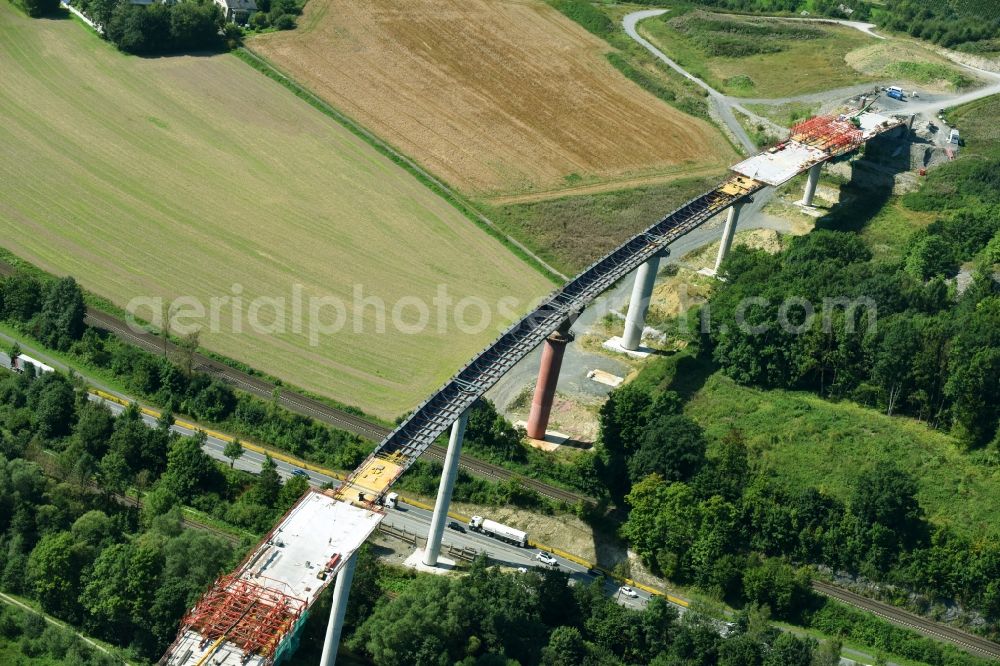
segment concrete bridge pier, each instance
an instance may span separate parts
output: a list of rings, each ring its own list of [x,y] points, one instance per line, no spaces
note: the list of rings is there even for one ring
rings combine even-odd
[[[338,574],[335,582],[331,609],[320,662],[320,666],[334,666],[338,651],[351,586],[357,562],[357,552],[355,551],[347,561]]]
[[[822,161],[809,168],[807,180],[803,198],[799,203],[804,206],[811,206],[812,204],[819,180],[820,173],[822,166]]]
[[[562,361],[566,345],[575,338],[569,330],[573,320],[566,320],[557,330],[548,337],[544,343],[538,377],[527,424],[527,435],[534,439],[544,439],[547,428]]]
[[[660,255],[658,254],[643,263],[636,271],[621,343],[622,349],[634,351],[639,348],[648,308],[659,267]]]
[[[739,220],[740,213],[743,206],[746,202],[741,200],[735,203],[728,209],[727,216],[713,273],[717,274],[721,264],[726,257],[730,249]]]
[[[458,471],[461,450],[468,418],[468,410],[465,410],[453,424],[451,431],[443,469],[423,559],[423,563],[428,566],[436,566],[440,552],[444,529],[448,518],[448,511]]]

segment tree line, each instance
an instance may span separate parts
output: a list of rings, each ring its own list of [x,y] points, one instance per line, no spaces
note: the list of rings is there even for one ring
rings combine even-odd
[[[49,347],[63,352],[84,367],[109,374],[134,396],[146,399],[174,413],[183,413],[201,421],[214,424],[243,437],[259,439],[288,452],[339,469],[352,469],[371,451],[371,444],[354,435],[287,411],[275,403],[235,390],[231,386],[193,368],[192,361],[197,339],[181,340],[181,351],[171,356],[150,353],[133,346],[102,330],[84,325],[85,308],[82,290],[71,277],[56,280],[24,271],[0,279],[0,319]]]
[[[943,527],[929,525],[916,498],[916,481],[892,463],[859,472],[846,503],[816,488],[791,491],[751,461],[742,432],[732,430],[709,457],[706,437],[699,425],[681,413],[682,400],[670,390],[658,392],[631,383],[613,392],[601,412],[600,474],[629,512],[620,532],[650,569],[674,582],[695,587],[738,607],[767,606],[775,617],[818,628],[835,625],[861,643],[865,633],[889,631],[869,616],[847,616],[811,591],[812,564],[904,586],[938,599],[956,600],[983,613],[995,631],[1000,610],[1000,546],[972,542]],[[930,664],[981,663],[946,645],[889,632],[885,650]]]
[[[181,528],[181,507],[191,506],[216,519],[255,534],[264,533],[305,491],[309,483],[298,476],[283,484],[273,461],[266,459],[259,474],[253,475],[212,460],[203,450],[204,432],[189,438],[170,431],[171,418],[167,413],[155,427],[148,427],[134,405],[115,418],[105,406],[88,399],[86,391],[61,374],[49,373],[36,377],[5,372],[0,379],[0,554],[0,588],[36,599],[46,611],[145,658],[158,657],[175,634],[180,617],[215,577],[233,564],[233,547],[215,536]],[[142,510],[121,505],[116,496],[139,496]],[[235,461],[242,453],[238,445],[227,448],[226,455]]]
[[[775,630],[757,609],[739,614],[727,632],[719,622],[693,610],[682,615],[662,598],[654,597],[642,611],[626,608],[605,592],[603,579],[571,586],[567,575],[550,569],[516,573],[489,566],[481,557],[464,577],[419,576],[405,580],[390,591],[371,584],[353,588],[345,644],[378,666],[422,666],[459,664],[463,666],[622,666],[627,665],[688,666],[717,664],[727,666],[832,666],[839,663],[840,644],[818,642]],[[386,567],[369,555],[360,562],[355,582],[384,580]],[[307,649],[321,640],[322,628],[317,621],[306,638]]]
[[[962,293],[949,279],[957,273],[959,263],[981,255],[1000,230],[1000,209],[995,206],[967,206],[949,213],[910,239],[904,258],[898,261],[876,260],[858,235],[835,231],[819,231],[792,240],[788,249],[776,255],[738,248],[721,267],[726,279],[709,300],[710,330],[703,341],[725,373],[741,383],[763,387],[810,390],[829,398],[846,398],[893,413],[905,413],[952,432],[969,447],[999,446],[1000,395],[994,390],[1000,383],[1000,285],[993,278],[986,254]]]
[[[102,36],[124,52],[137,55],[155,55],[231,49],[242,44],[242,31],[238,26],[226,22],[222,9],[211,0],[181,0],[172,3],[154,2],[147,4],[135,4],[129,0],[69,0],[71,4],[90,19],[99,29]],[[32,17],[50,16],[60,10],[60,0],[11,0]],[[278,0],[295,5],[294,0]],[[292,25],[295,17],[290,17]]]

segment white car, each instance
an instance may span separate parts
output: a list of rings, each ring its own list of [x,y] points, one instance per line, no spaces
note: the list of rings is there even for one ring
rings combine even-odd
[[[630,598],[635,599],[639,597],[638,593],[632,588],[629,586],[623,586],[619,588],[619,593],[625,596]]]
[[[558,566],[558,562],[554,556],[550,554],[543,551],[539,551],[541,552],[537,553],[535,559],[547,565],[552,566]]]

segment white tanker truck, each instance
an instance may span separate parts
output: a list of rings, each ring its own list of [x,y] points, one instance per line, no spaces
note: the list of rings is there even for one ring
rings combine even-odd
[[[469,529],[520,547],[527,547],[527,533],[516,529],[479,516],[473,516],[468,524]]]

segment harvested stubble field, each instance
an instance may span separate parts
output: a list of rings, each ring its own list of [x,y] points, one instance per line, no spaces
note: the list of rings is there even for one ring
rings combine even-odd
[[[539,0],[414,0],[404,3],[387,0],[310,0],[297,30],[260,35],[250,41],[251,48],[344,112],[465,193],[480,198],[556,190],[604,181],[627,181],[684,168],[727,167],[734,153],[720,134],[706,122],[687,116],[646,92],[620,74],[604,57],[611,47]]]
[[[86,287],[122,306],[135,296],[193,296],[208,306],[211,297],[233,296],[232,284],[241,285],[244,312],[257,295],[286,299],[285,334],[255,334],[244,316],[242,334],[231,330],[231,304],[221,307],[221,331],[202,334],[201,344],[294,384],[391,419],[413,406],[495,335],[499,322],[478,334],[463,334],[452,324],[441,334],[434,308],[427,333],[396,334],[389,310],[387,334],[375,334],[375,311],[366,309],[362,333],[355,333],[351,314],[354,284],[391,306],[403,297],[416,297],[430,305],[441,284],[455,300],[476,295],[492,305],[504,295],[520,296],[522,309],[552,286],[443,200],[348,131],[231,55],[147,59],[123,56],[72,20],[30,20],[0,1],[0,147],[0,230],[5,248],[53,273],[73,275]],[[348,307],[347,327],[315,348],[308,343],[308,305],[302,309],[302,334],[294,334],[291,289],[302,284],[303,299],[321,295],[342,299]],[[277,324],[271,307],[258,312],[262,324]],[[412,324],[417,311],[411,306],[403,314]],[[323,320],[330,324],[336,313],[327,308]],[[476,321],[477,309],[469,309],[468,321]]]

